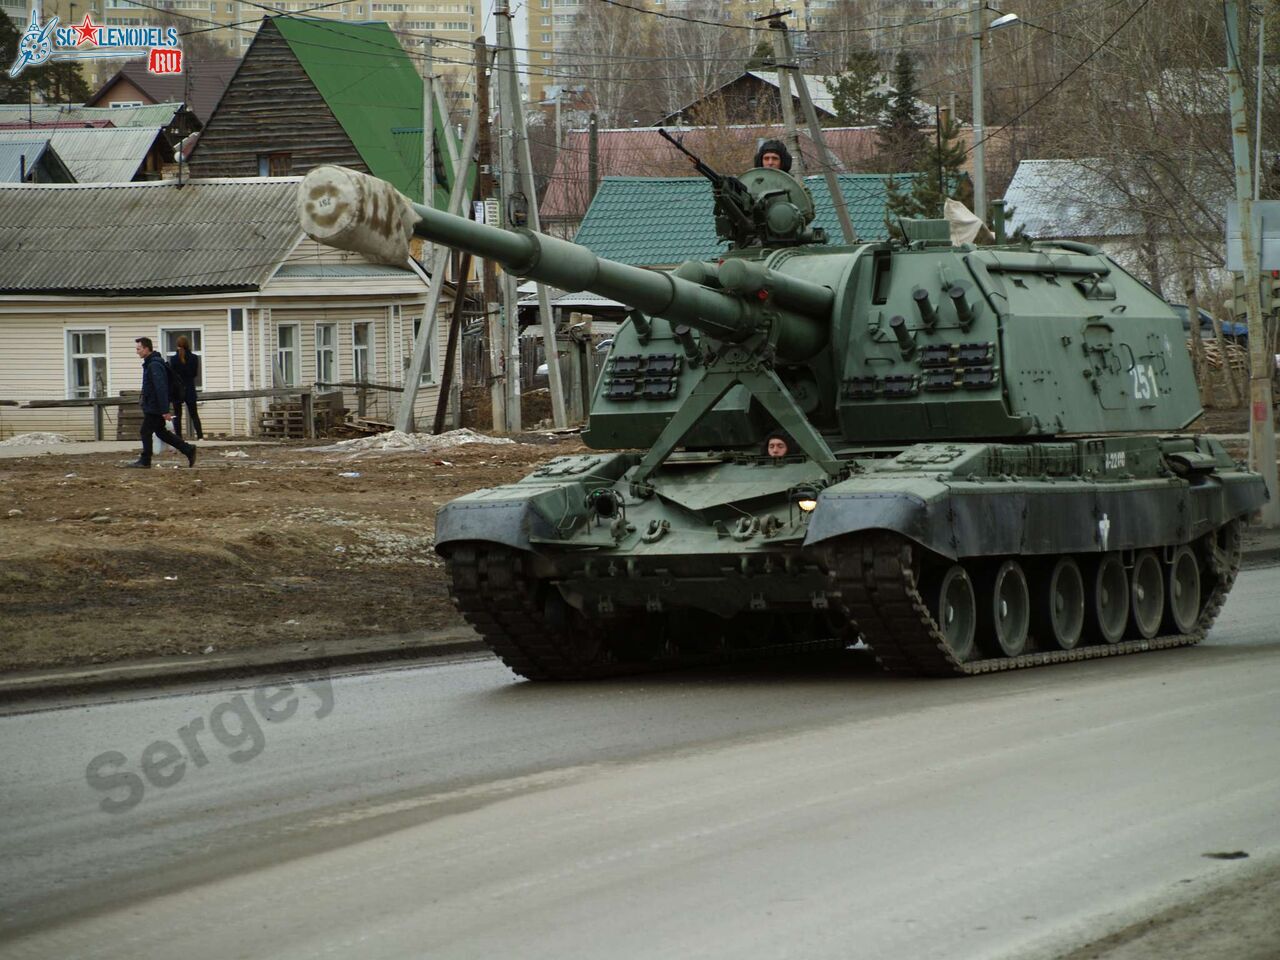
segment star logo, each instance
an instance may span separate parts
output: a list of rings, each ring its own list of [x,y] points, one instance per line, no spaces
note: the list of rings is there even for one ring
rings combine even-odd
[[[101,27],[92,23],[90,12],[86,14],[82,23],[72,28],[78,36],[76,43],[77,47],[86,42],[98,45],[97,35]]]

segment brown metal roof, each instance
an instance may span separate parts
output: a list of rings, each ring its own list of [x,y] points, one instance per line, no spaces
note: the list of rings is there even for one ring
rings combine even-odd
[[[235,180],[160,181],[152,183],[0,186],[0,293],[126,295],[158,295],[184,291],[203,292],[259,289],[303,237],[294,206],[299,177]]]
[[[191,112],[195,114],[201,125],[205,124],[216,107],[240,63],[240,58],[231,57],[185,61],[183,74],[177,75],[150,74],[144,61],[128,62],[100,88],[84,105],[92,108],[120,79],[126,79],[155,102],[184,101]]]

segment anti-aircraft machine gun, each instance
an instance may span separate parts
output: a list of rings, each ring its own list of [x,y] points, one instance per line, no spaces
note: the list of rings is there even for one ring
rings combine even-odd
[[[458,607],[511,669],[534,680],[589,677],[748,654],[788,655],[863,639],[886,669],[920,675],[962,675],[1193,644],[1208,632],[1237,574],[1240,526],[1267,496],[1260,477],[1245,470],[1212,439],[1179,433],[1201,412],[1193,373],[1174,311],[1097,248],[1065,242],[978,247],[951,244],[945,221],[907,221],[907,241],[826,246],[812,225],[813,202],[800,182],[777,170],[757,169],[716,187],[718,226],[731,246],[717,261],[688,261],[669,274],[604,260],[576,244],[524,230],[500,230],[411,203],[382,181],[341,168],[321,167],[301,183],[298,212],[314,239],[403,264],[411,233],[495,261],[508,271],[569,291],[590,290],[631,307],[597,383],[583,439],[596,453],[555,458],[518,483],[468,494],[440,509],[435,535]],[[795,441],[786,457],[767,457],[762,440],[779,428]]]

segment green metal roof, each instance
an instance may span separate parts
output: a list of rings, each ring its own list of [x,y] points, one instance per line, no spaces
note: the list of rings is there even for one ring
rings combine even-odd
[[[656,266],[677,264],[688,259],[709,259],[724,251],[727,245],[716,240],[711,187],[703,178],[654,178],[608,177],[603,180],[574,239],[600,256],[630,264]],[[863,242],[887,239],[885,226],[886,176],[878,174],[840,174],[838,178],[855,230]],[[815,225],[825,228],[831,243],[839,242],[842,235],[825,178],[818,176],[803,178],[815,202]],[[903,187],[910,183],[914,174],[899,174],[895,178]]]
[[[414,64],[385,22],[360,23],[290,17],[277,17],[272,20],[373,174],[386,180],[416,201],[422,202],[421,140],[423,97],[423,83]],[[435,121],[437,150],[452,132],[437,111]],[[416,131],[416,149],[405,149],[403,131]],[[436,187],[435,206],[447,205],[447,190]],[[443,154],[447,180],[451,183],[454,174],[446,147]]]

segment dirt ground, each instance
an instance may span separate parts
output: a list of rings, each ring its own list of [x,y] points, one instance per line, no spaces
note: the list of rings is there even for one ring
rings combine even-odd
[[[194,470],[168,449],[151,471],[121,469],[130,457],[118,453],[0,459],[0,671],[218,650],[439,629],[462,623],[447,596],[442,566],[431,548],[437,506],[463,493],[516,480],[553,455],[582,451],[581,440],[530,433],[511,445],[473,444],[427,453],[329,453],[304,451],[317,442],[205,448]],[[225,456],[238,448],[248,457]]]
[[[149,472],[120,469],[129,457],[118,453],[0,459],[0,671],[245,648],[442,629],[462,624],[447,596],[443,568],[432,550],[435,512],[442,503],[471,490],[516,481],[540,461],[584,449],[578,438],[531,432],[514,444],[456,446],[433,453],[309,452],[316,442],[205,449],[194,471],[169,450]],[[1194,426],[1201,431],[1240,434],[1248,428],[1244,410],[1211,411]],[[1244,443],[1229,443],[1236,456],[1244,456]],[[238,448],[247,456],[227,456]]]

